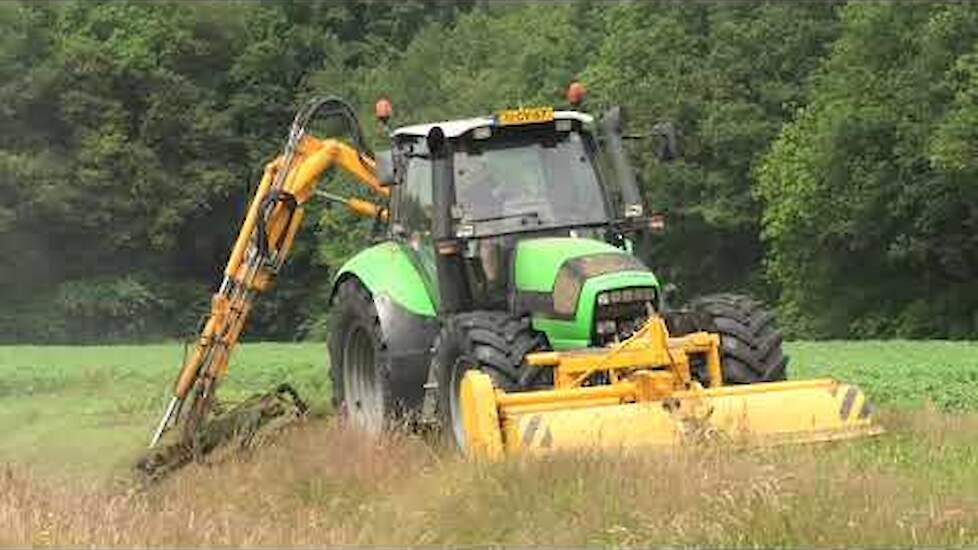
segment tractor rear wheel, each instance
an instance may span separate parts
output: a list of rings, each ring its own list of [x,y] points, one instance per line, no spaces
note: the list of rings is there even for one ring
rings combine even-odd
[[[471,369],[477,369],[489,375],[496,387],[511,391],[535,387],[545,383],[548,372],[523,365],[523,357],[529,352],[548,349],[548,342],[543,334],[532,329],[528,317],[514,317],[506,312],[488,311],[478,311],[457,315],[447,320],[435,341],[432,359],[432,368],[436,374],[438,387],[438,418],[439,430],[447,443],[456,449],[464,451],[466,438],[462,421],[459,397],[460,384],[465,372]]]
[[[720,334],[721,367],[724,384],[747,384],[785,380],[788,357],[784,355],[782,348],[783,338],[776,325],[773,312],[765,308],[761,302],[748,296],[729,293],[722,293],[699,297],[691,301],[687,308],[694,313],[695,329]],[[694,376],[705,384],[708,380],[703,366],[694,369]]]
[[[390,378],[390,366],[386,358],[385,347],[379,318],[371,294],[355,279],[349,279],[338,286],[331,311],[328,345],[330,357],[330,377],[332,385],[332,401],[334,409],[355,427],[371,434],[378,434],[387,429],[396,414],[395,405]]]

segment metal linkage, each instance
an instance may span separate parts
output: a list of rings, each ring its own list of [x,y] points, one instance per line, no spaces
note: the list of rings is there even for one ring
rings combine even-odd
[[[335,97],[313,98],[299,109],[290,127],[282,155],[266,167],[266,177],[271,176],[269,181],[259,184],[254,201],[253,223],[245,221],[239,236],[220,285],[212,300],[211,312],[189,359],[185,361],[171,398],[160,421],[151,438],[150,447],[156,446],[164,434],[178,422],[187,395],[193,390],[192,402],[185,419],[184,440],[190,440],[208,414],[219,377],[226,369],[229,355],[247,318],[256,294],[268,286],[285,261],[288,247],[282,243],[294,233],[297,200],[285,187],[300,155],[300,146],[311,122],[317,116],[341,118],[353,144],[361,154],[357,157],[363,165],[363,153],[372,156],[353,109],[347,102]],[[285,206],[287,216],[278,228],[281,232],[278,243],[269,242],[273,220],[280,203]]]

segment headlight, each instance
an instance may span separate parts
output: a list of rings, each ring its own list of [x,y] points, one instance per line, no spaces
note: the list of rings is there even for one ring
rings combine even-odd
[[[608,306],[618,304],[643,303],[652,302],[655,306],[656,294],[655,289],[651,287],[637,287],[633,288],[619,289],[606,291],[599,293],[597,297],[597,306]]]
[[[628,338],[643,325],[649,316],[650,306],[654,308],[657,304],[657,296],[655,287],[630,287],[632,288],[616,289],[602,292],[597,295],[594,315],[593,344],[602,346]]]

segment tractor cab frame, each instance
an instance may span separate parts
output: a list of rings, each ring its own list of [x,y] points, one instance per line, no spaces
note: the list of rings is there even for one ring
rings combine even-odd
[[[496,115],[402,127],[391,133],[391,151],[378,155],[378,170],[392,188],[389,237],[407,244],[442,315],[477,309],[513,309],[513,252],[516,244],[525,237],[580,237],[607,242],[627,251],[650,225],[623,144],[621,109],[608,110],[598,123],[590,114],[544,108],[503,111]]]

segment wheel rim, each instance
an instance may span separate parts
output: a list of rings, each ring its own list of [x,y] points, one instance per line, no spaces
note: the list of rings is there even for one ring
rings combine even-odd
[[[356,427],[369,433],[376,434],[382,431],[385,413],[382,390],[375,363],[375,349],[372,339],[366,329],[356,325],[348,334],[343,353],[343,384],[346,413]]]
[[[466,371],[475,368],[467,362],[460,358],[456,362],[453,369],[450,382],[449,403],[449,407],[451,419],[451,425],[453,438],[458,449],[464,452],[466,449],[466,433],[462,416],[460,393],[461,382]]]

